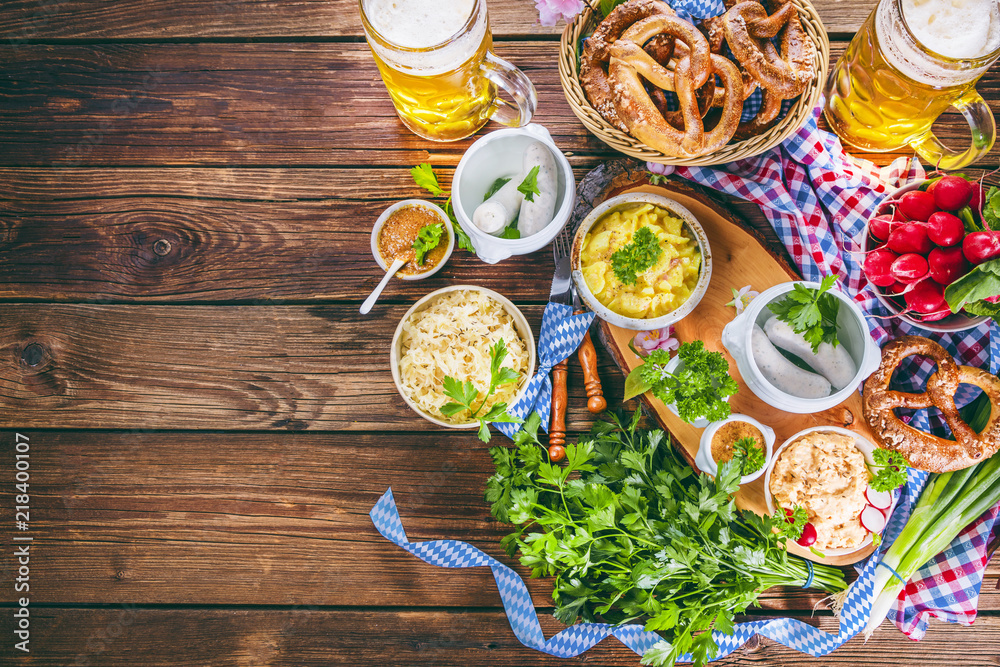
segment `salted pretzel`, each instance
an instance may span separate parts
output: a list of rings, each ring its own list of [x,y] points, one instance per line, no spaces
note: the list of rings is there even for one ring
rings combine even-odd
[[[610,123],[624,132],[628,132],[628,128],[618,116],[606,70],[610,55],[610,48],[627,29],[640,20],[659,14],[668,15],[675,15],[673,9],[666,3],[659,0],[630,0],[614,8],[597,27],[595,31],[584,43],[580,59],[580,81],[588,100],[596,111]],[[651,46],[651,50],[665,48],[666,36]],[[663,52],[653,54],[663,59]]]
[[[782,99],[790,99],[800,95],[815,76],[815,46],[803,30],[794,5],[781,3],[778,10],[769,16],[764,6],[754,0],[735,4],[724,16],[726,40],[736,59],[759,83],[761,87]],[[783,30],[780,53],[769,40]]]
[[[967,468],[989,458],[1000,449],[1000,379],[986,371],[971,366],[959,366],[943,347],[927,338],[906,335],[884,346],[881,366],[865,381],[863,392],[863,409],[865,417],[881,447],[901,452],[912,467],[931,472],[946,472]],[[918,394],[889,390],[889,383],[893,372],[902,361],[913,354],[933,358],[938,368],[928,379],[925,392]],[[990,399],[991,409],[986,427],[978,434],[962,420],[954,401],[959,384],[974,385],[983,390]],[[935,406],[941,412],[955,439],[949,440],[926,433],[903,423],[894,413],[895,408],[923,409]]]
[[[681,157],[700,155],[725,145],[731,138],[737,128],[742,110],[742,82],[739,71],[730,60],[715,54],[710,54],[709,66],[701,71],[695,69],[695,55],[701,51],[692,48],[692,54],[679,60],[672,73],[651,60],[636,43],[622,39],[613,44],[608,73],[613,82],[618,114],[628,127],[631,135],[666,155]],[[718,75],[727,93],[723,106],[722,116],[714,128],[706,134],[698,106],[695,91],[712,74]],[[642,78],[659,87],[676,93],[683,120],[683,129],[675,128],[664,119],[647,93]]]

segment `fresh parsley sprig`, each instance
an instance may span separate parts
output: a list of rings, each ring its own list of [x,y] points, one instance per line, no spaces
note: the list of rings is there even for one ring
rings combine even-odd
[[[418,265],[423,265],[426,254],[439,245],[444,229],[442,222],[430,225],[426,225],[420,229],[412,245],[415,252],[415,260]]]
[[[444,210],[453,223],[457,244],[460,249],[475,253],[476,251],[468,235],[457,220],[451,201],[451,195],[441,188],[431,165],[426,163],[422,163],[410,169],[415,184],[438,197],[448,195]]]
[[[739,456],[741,463],[741,472],[744,476],[752,474],[761,469],[765,463],[764,451],[758,440],[751,436],[746,436],[736,441],[733,445],[734,456]]]
[[[490,348],[491,362],[491,377],[489,387],[478,406],[473,406],[480,393],[469,380],[462,382],[449,376],[443,379],[443,393],[454,401],[441,406],[440,411],[446,416],[453,416],[464,410],[468,410],[471,418],[477,419],[479,423],[478,437],[484,442],[489,442],[491,438],[488,424],[497,422],[522,423],[522,421],[508,414],[506,402],[497,402],[491,405],[485,413],[480,414],[497,388],[505,384],[516,382],[521,376],[513,368],[501,366],[508,353],[504,342],[501,338]]]
[[[779,505],[771,519],[775,524],[780,535],[793,542],[800,539],[806,524],[810,521],[805,509],[797,504],[789,511]]]
[[[702,340],[682,343],[677,351],[682,363],[672,373],[665,368],[670,361],[669,353],[664,350],[655,350],[645,358],[643,364],[632,370],[626,380],[624,401],[651,390],[654,396],[667,404],[674,404],[680,417],[691,424],[700,417],[713,421],[727,418],[730,413],[729,405],[724,399],[738,392],[738,385],[729,374],[729,365],[721,353],[705,350]]]
[[[889,449],[875,448],[872,454],[875,464],[868,469],[874,473],[869,485],[876,491],[885,492],[894,490],[906,482],[908,462],[901,453]]]
[[[517,189],[524,197],[528,202],[534,202],[534,196],[540,193],[537,183],[537,178],[539,167],[536,165],[528,172],[522,182],[518,185]]]
[[[626,285],[635,285],[637,275],[647,270],[656,263],[663,251],[659,244],[659,240],[649,227],[644,226],[635,231],[630,243],[616,250],[611,257],[612,270],[619,281]]]
[[[836,282],[836,276],[825,276],[819,289],[806,287],[800,283],[795,283],[793,290],[780,300],[771,302],[768,307],[778,319],[791,325],[795,333],[801,333],[807,342],[811,345],[813,352],[817,352],[820,344],[826,342],[834,346],[838,345],[837,330],[837,318],[840,304],[838,299],[828,292]]]

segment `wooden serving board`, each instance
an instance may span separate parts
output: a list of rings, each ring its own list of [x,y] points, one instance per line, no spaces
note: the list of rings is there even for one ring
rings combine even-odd
[[[722,352],[730,366],[730,373],[741,389],[729,399],[732,412],[749,415],[770,426],[776,433],[775,449],[795,433],[813,426],[838,426],[855,431],[874,441],[870,430],[862,415],[861,396],[855,392],[847,401],[827,411],[810,414],[794,414],[781,411],[765,403],[746,386],[733,360],[720,341],[723,327],[735,317],[735,308],[725,305],[732,300],[732,290],[748,285],[759,292],[780,283],[801,278],[787,261],[768,249],[763,238],[706,195],[681,182],[671,181],[655,186],[648,183],[648,173],[632,161],[616,161],[599,166],[582,181],[579,190],[581,197],[574,215],[574,223],[606,198],[628,192],[650,192],[670,197],[689,209],[703,226],[709,238],[713,260],[713,271],[708,291],[692,313],[675,325],[676,336],[683,342],[702,339],[707,349]],[[647,392],[640,399],[674,440],[675,444],[693,467],[703,429],[692,426],[669,411],[663,403]],[[599,336],[625,375],[641,363],[628,346],[636,332],[619,328],[599,320]],[[742,487],[736,496],[737,506],[763,515],[767,513],[764,491],[764,481],[762,477]],[[860,561],[874,550],[873,545],[848,555],[819,558],[807,549],[789,542],[789,551],[818,562],[834,565],[844,565]]]

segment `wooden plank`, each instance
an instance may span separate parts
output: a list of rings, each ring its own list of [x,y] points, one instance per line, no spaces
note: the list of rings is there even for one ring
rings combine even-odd
[[[396,117],[365,43],[293,43],[289,44],[166,44],[22,46],[0,48],[0,59],[5,75],[0,85],[0,164],[11,166],[101,166],[232,165],[285,166],[410,165],[422,162],[454,166],[472,138],[446,145],[427,142],[406,131]],[[577,166],[589,166],[616,153],[590,134],[572,113],[563,95],[556,68],[557,42],[513,42],[499,44],[497,52],[523,69],[534,81],[540,97],[537,122],[545,125]],[[939,134],[946,140],[967,141],[968,128],[958,114],[950,114],[939,122]],[[979,88],[1000,108],[1000,72],[989,72]],[[997,164],[1000,149],[994,149],[985,162]],[[899,154],[871,155],[882,164]],[[845,46],[841,42],[834,48],[834,58]]]
[[[406,167],[374,169],[122,169],[92,169],[0,168],[0,298],[76,301],[231,301],[347,299],[359,303],[384,275],[370,254],[370,226],[385,207],[400,199],[430,196],[415,185]],[[510,259],[493,269],[465,251],[457,251],[442,272],[427,281],[393,281],[384,296],[387,301],[411,301],[444,284],[472,283],[500,290],[517,302],[546,301],[552,272],[551,254],[547,250]],[[454,169],[440,167],[438,176],[448,189]],[[771,230],[752,204],[741,211],[754,215],[758,224]],[[577,179],[584,178],[585,169],[576,169]]]
[[[391,487],[410,540],[456,539],[467,541],[516,568],[527,582],[537,607],[551,607],[551,582],[534,579],[498,546],[509,528],[491,519],[482,491],[494,469],[485,445],[469,433],[415,434],[148,432],[136,429],[123,432],[28,431],[17,431],[29,438],[31,497],[30,534],[39,557],[31,562],[31,596],[34,604],[284,604],[288,605],[500,607],[500,600],[489,572],[482,569],[448,570],[427,565],[380,537],[366,514],[387,488]],[[772,589],[760,603],[770,610],[811,610],[823,596],[815,591]],[[1000,611],[1000,559],[995,559],[987,572],[980,609]],[[14,433],[0,432],[0,458],[14,460]],[[13,488],[0,486],[0,502],[13,506]],[[11,587],[0,591],[0,601],[10,603],[18,597]],[[0,559],[0,568],[12,567],[11,559]],[[508,442],[498,435],[493,444]]]
[[[94,610],[57,608],[33,609],[30,664],[40,667],[88,666],[201,667],[239,666],[302,667],[337,665],[432,665],[442,667],[476,665],[514,666],[535,665],[638,665],[637,656],[611,637],[576,659],[561,659],[528,649],[517,642],[503,614],[493,611],[322,610],[299,607],[289,610],[161,610],[126,607]],[[896,628],[883,624],[867,643],[858,636],[828,656],[815,659],[758,636],[715,665],[779,664],[869,667],[891,664],[924,665],[938,664],[944,655],[960,655],[963,667],[995,667],[1000,647],[1000,616],[981,616],[973,629],[934,623],[921,643],[908,640]],[[836,631],[836,621],[829,616],[803,620],[827,631]],[[552,617],[539,618],[546,638],[562,628]],[[11,614],[2,614],[0,629],[10,638],[14,623]]]
[[[277,3],[258,0],[119,0],[113,3],[95,3],[84,0],[7,0],[0,8],[0,38],[5,42],[21,43],[27,40],[78,39],[150,39],[221,38],[342,37],[363,35],[356,0],[287,0]],[[491,27],[496,37],[532,35],[559,36],[564,26],[564,22],[552,27],[541,26],[533,3],[524,2],[508,3],[492,2],[489,6]],[[837,2],[816,2],[818,9],[828,31],[834,33],[855,33],[871,10],[871,3],[861,0],[842,0]]]
[[[391,305],[378,303],[371,316],[359,316],[355,305],[317,306],[202,306],[198,307],[22,304],[0,305],[0,410],[0,428],[95,428],[351,430],[429,431],[435,427],[411,411],[396,391],[388,367],[388,347],[395,328],[411,302]],[[571,375],[570,429],[587,430],[592,422],[580,380]],[[612,405],[622,397],[623,380],[606,355],[600,354],[601,372]],[[522,308],[536,334],[541,320],[542,305],[527,305]]]

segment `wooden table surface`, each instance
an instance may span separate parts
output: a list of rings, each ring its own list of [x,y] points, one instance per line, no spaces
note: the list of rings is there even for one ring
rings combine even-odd
[[[441,432],[411,412],[393,388],[388,365],[389,338],[401,315],[420,295],[447,284],[472,283],[496,289],[520,305],[537,331],[553,268],[547,250],[491,267],[460,251],[438,275],[424,282],[394,282],[368,318],[357,307],[381,276],[368,248],[371,223],[388,203],[420,195],[407,168],[430,161],[447,182],[470,140],[438,145],[414,137],[399,124],[362,35],[356,4],[349,0],[5,0],[0,6],[0,490],[2,598],[0,662],[5,665],[478,665],[637,664],[636,657],[611,638],[577,660],[561,661],[524,648],[513,638],[488,571],[432,568],[379,537],[366,512],[391,485],[411,539],[457,538],[499,557],[504,527],[490,519],[482,494],[491,466],[485,447],[469,432]],[[1000,664],[1000,564],[994,558],[983,587],[979,617],[973,629],[934,622],[925,640],[915,644],[886,623],[867,644],[856,638],[828,657],[815,661],[769,640],[753,641],[722,662],[729,664]],[[556,68],[559,27],[541,27],[530,0],[493,1],[490,8],[497,53],[525,70],[539,90],[538,122],[547,126],[580,177],[615,153],[588,133],[565,102]],[[30,535],[30,654],[13,649],[16,565],[12,537]],[[837,57],[870,10],[871,0],[817,0]],[[773,589],[753,615],[796,615],[829,630],[837,623],[827,610],[810,615],[818,594]],[[30,441],[30,530],[14,531],[15,435]],[[570,430],[589,428],[578,366],[570,371]],[[547,634],[555,632],[548,581],[531,580],[530,588]],[[601,372],[611,404],[619,404],[624,382],[602,352]],[[985,98],[1000,107],[1000,75],[994,70],[978,86]],[[965,123],[953,115],[939,122],[942,135],[966,139]],[[766,225],[755,207],[730,203],[749,223]],[[1000,165],[996,148],[983,164]]]

